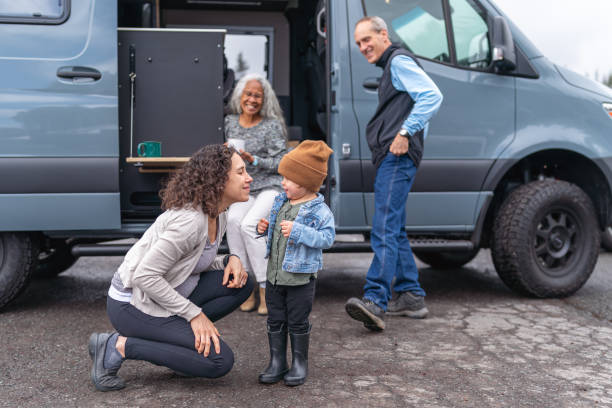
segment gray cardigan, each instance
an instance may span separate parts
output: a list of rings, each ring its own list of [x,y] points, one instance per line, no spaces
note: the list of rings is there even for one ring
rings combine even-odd
[[[189,321],[201,312],[200,308],[181,295],[174,289],[186,280],[193,271],[204,248],[208,237],[208,216],[199,208],[170,209],[161,214],[127,253],[123,262],[117,270],[125,288],[132,288],[131,304],[139,310],[151,316],[166,317],[177,315]],[[218,235],[216,239],[222,239],[226,231],[227,215],[225,211],[218,216]],[[218,256],[208,270],[224,270],[222,258]]]

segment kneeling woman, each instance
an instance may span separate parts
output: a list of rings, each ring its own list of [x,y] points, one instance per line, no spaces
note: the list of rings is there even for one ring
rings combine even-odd
[[[89,349],[93,362],[91,377],[96,388],[101,391],[117,390],[126,386],[117,373],[124,359],[143,360],[167,367],[181,374],[210,378],[221,377],[233,367],[233,352],[223,341],[213,322],[232,312],[250,295],[253,286],[238,257],[230,255],[217,259],[218,246],[226,230],[226,210],[232,203],[248,200],[251,178],[246,170],[244,162],[234,149],[221,145],[210,145],[201,149],[193,155],[185,166],[174,174],[161,192],[163,212],[129,251],[113,277],[107,300],[107,313],[117,333],[95,333],[90,336]]]

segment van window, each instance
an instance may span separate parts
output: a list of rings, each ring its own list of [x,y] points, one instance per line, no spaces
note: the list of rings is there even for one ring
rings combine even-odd
[[[486,69],[491,63],[488,29],[484,12],[475,4],[473,0],[450,0],[451,12],[451,18],[453,29],[457,61],[458,65],[479,69]]]
[[[257,73],[268,78],[268,39],[266,35],[250,34],[233,34],[227,33],[225,40],[225,51],[228,62],[228,67],[234,71],[236,80],[238,80],[247,73]]]
[[[68,18],[69,0],[0,0],[0,22],[15,22],[24,23],[47,24],[58,24],[63,22]]]
[[[446,32],[446,27],[441,0],[431,0],[425,1],[417,0],[395,1],[364,0],[365,14],[372,16],[378,16],[384,19],[388,26],[390,39],[394,42],[400,42],[413,53],[419,56],[444,62],[450,62],[450,55]]]

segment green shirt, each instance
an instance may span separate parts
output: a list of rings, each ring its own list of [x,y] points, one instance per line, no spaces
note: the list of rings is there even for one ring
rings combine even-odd
[[[280,224],[283,220],[290,221],[294,221],[302,204],[291,205],[289,200],[283,204],[278,213],[272,236],[270,255],[268,260],[267,275],[267,280],[275,285],[280,285],[295,286],[308,284],[312,276],[316,277],[317,273],[293,273],[282,270],[282,266],[287,246],[288,238],[284,237],[282,233]]]

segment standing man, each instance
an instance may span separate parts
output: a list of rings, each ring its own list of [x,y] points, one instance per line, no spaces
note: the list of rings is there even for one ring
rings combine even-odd
[[[387,25],[381,17],[369,16],[357,21],[353,38],[367,61],[383,69],[378,90],[379,103],[376,111],[366,128],[367,141],[372,153],[372,160],[377,169],[375,183],[375,210],[371,234],[371,244],[374,256],[366,277],[363,299],[351,298],[346,302],[346,311],[354,319],[363,322],[365,327],[374,331],[382,331],[385,327],[384,317],[386,313],[424,319],[429,314],[424,302],[425,293],[418,281],[418,271],[405,230],[406,214],[406,201],[423,154],[424,141],[428,128],[428,122],[437,111],[442,101],[442,94],[410,52],[392,43],[389,39]],[[397,296],[391,301],[391,284],[395,277],[393,288]]]

